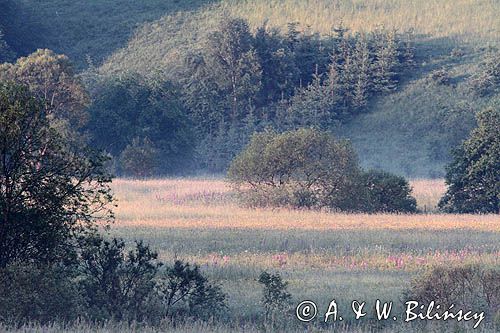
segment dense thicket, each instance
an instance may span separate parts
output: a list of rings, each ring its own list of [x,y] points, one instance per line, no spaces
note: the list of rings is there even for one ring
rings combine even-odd
[[[333,210],[375,212],[416,212],[416,201],[411,195],[411,189],[407,181],[403,178],[386,173],[373,171],[365,172],[359,167],[356,155],[348,141],[335,139],[330,133],[312,129],[300,129],[292,131],[287,131],[280,134],[270,131],[255,134],[246,148],[232,162],[228,172],[228,178],[245,203],[252,206],[289,206],[299,208],[328,208]]]

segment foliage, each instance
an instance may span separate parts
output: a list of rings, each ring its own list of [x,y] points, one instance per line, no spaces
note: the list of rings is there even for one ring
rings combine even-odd
[[[279,273],[271,274],[265,271],[260,274],[258,281],[263,287],[263,293],[262,302],[265,312],[266,320],[274,324],[282,318],[286,316],[291,309],[291,294],[287,291],[288,283],[283,281]]]
[[[134,138],[130,144],[126,146],[120,155],[120,163],[122,171],[127,175],[142,178],[151,176],[157,173],[156,169],[158,164],[158,154],[156,150],[153,146],[150,140],[146,139],[141,140],[138,138]]]
[[[30,322],[47,323],[57,321],[63,323],[74,321],[83,313],[82,300],[70,268],[61,265],[39,266],[27,264],[14,264],[0,270],[0,322],[18,325]]]
[[[155,278],[161,264],[157,260],[157,254],[141,242],[137,242],[134,249],[125,254],[125,242],[115,239],[108,241],[98,237],[86,239],[81,255],[81,269],[80,284],[85,303],[85,307],[88,317],[93,320],[119,320],[135,321],[154,320],[156,314],[155,301]]]
[[[363,173],[361,177],[362,187],[365,191],[365,197],[363,201],[364,206],[363,210],[369,212],[392,212],[412,213],[416,212],[417,201],[411,194],[412,190],[406,179],[400,176],[393,175],[389,173],[381,171],[370,171]]]
[[[50,262],[68,257],[69,253],[73,252],[75,238],[79,235],[94,230],[98,222],[113,217],[107,206],[112,199],[108,186],[110,179],[103,167],[105,159],[102,155],[88,149],[76,149],[55,130],[49,124],[42,103],[31,96],[27,89],[14,85],[0,85],[0,252],[0,268],[15,261],[28,262],[26,261]]]
[[[500,311],[500,270],[493,268],[486,268],[476,265],[468,265],[470,266],[447,267],[437,267],[428,272],[414,281],[406,294],[406,298],[412,300],[416,300],[424,304],[428,304],[432,301],[444,308],[454,304],[457,309],[471,309],[485,310],[488,315],[492,318]]]
[[[500,163],[500,109],[496,108],[482,110],[477,116],[478,127],[472,131],[469,137],[454,153],[454,159],[447,169],[446,182],[449,189],[440,202],[439,207],[448,212],[471,213],[498,213],[500,209],[500,175],[499,171]]]
[[[375,212],[379,211],[392,212],[416,212],[416,201],[411,195],[411,189],[404,178],[381,172],[372,171],[365,173],[359,168],[356,155],[347,141],[337,140],[329,133],[311,129],[300,129],[279,134],[269,131],[254,134],[249,145],[233,161],[228,172],[229,180],[247,204],[254,206],[290,206],[298,208],[316,208],[327,207],[334,210]]]
[[[50,50],[44,49],[40,49],[28,56],[19,58],[14,64],[6,63],[0,66],[0,80],[7,81],[12,81],[27,86],[32,94],[43,102],[46,115],[51,121],[53,126],[59,129],[62,134],[66,134],[69,131],[82,128],[88,119],[86,108],[89,102],[87,93],[80,81],[75,75],[73,68],[68,58],[64,55],[59,55]]]
[[[219,286],[211,284],[201,273],[198,266],[192,266],[188,263],[176,260],[173,266],[168,268],[163,276],[158,288],[162,296],[166,311],[166,315],[172,319],[189,317],[210,318],[221,314],[221,311],[226,308],[226,297],[222,292]]]
[[[301,129],[280,134],[270,131],[254,134],[249,145],[232,163],[228,172],[228,178],[249,204],[254,205],[288,205],[307,208],[318,207],[329,207],[335,209],[347,210],[354,209],[353,203],[355,183],[359,171],[356,157],[348,142],[335,140],[330,134],[310,129]]]
[[[92,144],[108,152],[118,160],[122,155],[123,169],[126,176],[129,170],[132,175],[144,172],[148,174],[157,170],[157,174],[169,174],[182,172],[192,159],[195,142],[186,112],[182,104],[176,87],[166,82],[156,85],[146,83],[139,77],[129,75],[124,77],[100,80],[97,84],[92,98],[93,102],[90,108],[90,119],[87,128],[91,137]],[[130,153],[147,154],[149,160],[147,170],[140,171],[129,163],[136,163],[131,159]],[[136,150],[138,146],[150,146],[141,153]],[[147,161],[136,161],[140,164]],[[152,167],[157,163],[156,170]]]
[[[497,92],[500,85],[500,50],[491,50],[486,56],[484,60],[480,64],[478,73],[475,74],[471,80],[471,85],[474,91],[478,94],[483,96],[493,94],[491,93]]]

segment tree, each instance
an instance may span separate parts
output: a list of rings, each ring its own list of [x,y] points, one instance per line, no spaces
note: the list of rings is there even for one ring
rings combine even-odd
[[[296,81],[299,76],[299,70],[296,64],[294,53],[292,52],[277,28],[268,28],[265,23],[257,29],[254,42],[255,48],[262,71],[262,86],[260,90],[259,106],[264,106],[269,103],[289,98],[293,93]]]
[[[93,97],[93,103],[90,109],[90,120],[87,126],[92,144],[108,152],[118,160],[127,147],[131,150],[134,138],[147,138],[151,146],[156,150],[156,154],[148,154],[148,163],[155,161],[156,165],[155,171],[161,174],[169,174],[185,172],[193,156],[195,140],[187,112],[181,100],[177,87],[168,82],[153,86],[138,76],[126,75],[128,76],[108,78],[99,83],[99,87]]]
[[[369,47],[367,39],[368,38],[364,35],[358,37],[355,48],[354,53],[353,67],[356,68],[356,72],[354,82],[353,106],[358,107],[362,107],[366,105],[371,83],[370,68],[371,61]]]
[[[468,139],[453,152],[454,158],[447,168],[446,181],[448,189],[438,206],[446,212],[465,213],[500,213],[500,109],[492,107],[478,113],[477,118],[478,126],[471,133]]]
[[[415,198],[411,196],[412,190],[407,180],[400,176],[393,175],[389,173],[381,171],[370,171],[362,174],[361,180],[365,195],[363,202],[363,210],[369,212],[383,212],[392,213],[396,212],[413,213],[417,211],[417,203]]]
[[[188,263],[177,260],[172,267],[167,268],[165,275],[161,281],[159,287],[166,309],[166,316],[172,317],[180,315],[202,317],[212,317],[218,314],[222,310],[226,308],[226,297],[222,292],[219,286],[211,284],[206,277],[203,276],[198,266],[192,266]]]
[[[82,84],[75,75],[72,65],[69,60],[65,55],[59,55],[48,49],[40,49],[27,57],[21,57],[13,64],[6,63],[0,66],[0,80],[5,81],[12,81],[27,86],[32,94],[37,98],[43,101],[45,114],[53,126],[58,128],[61,133],[82,128],[88,120],[88,115],[86,111],[89,101],[87,93]]]
[[[86,239],[81,254],[81,261],[80,268],[81,273],[80,284],[89,319],[108,320],[112,318],[116,320],[141,321],[154,317],[153,309],[156,283],[155,278],[162,264],[157,261],[158,254],[141,242],[136,242],[134,249],[125,254],[125,244],[122,240],[114,239],[107,241],[98,236]]]
[[[253,37],[251,33],[247,22],[242,19],[225,18],[221,22],[218,30],[209,35],[207,46],[206,63],[211,68],[211,72],[212,77],[216,83],[221,96],[227,96],[226,107],[229,111],[229,119],[234,120],[243,118],[246,114],[248,105],[255,105],[255,101],[260,90],[262,72],[255,49],[253,47]]]
[[[376,29],[374,36],[374,56],[375,58],[372,66],[373,76],[373,88],[375,92],[387,93],[395,90],[397,83],[397,71],[399,64],[399,52],[396,38],[396,34],[394,30],[386,31],[382,29]]]
[[[106,159],[100,154],[89,149],[76,149],[50,125],[44,104],[33,97],[27,89],[19,86],[1,84],[0,89],[0,268],[15,261],[52,262],[66,258],[75,251],[75,241],[79,236],[92,232],[100,220],[108,221],[113,217],[107,205],[112,199],[108,185],[110,178],[103,166]]]
[[[228,171],[228,177],[231,183],[250,205],[269,205],[303,207],[329,207],[333,209],[348,210],[356,209],[355,203],[356,181],[359,171],[356,155],[348,142],[336,139],[328,133],[310,129],[301,129],[280,134],[269,131],[254,134],[249,144],[243,152],[235,158]]]
[[[287,315],[287,313],[291,308],[291,295],[287,290],[288,286],[288,282],[282,280],[281,274],[271,274],[265,271],[259,275],[258,282],[263,285],[263,292],[262,303],[264,307],[266,320],[270,322],[272,326],[275,325]]]

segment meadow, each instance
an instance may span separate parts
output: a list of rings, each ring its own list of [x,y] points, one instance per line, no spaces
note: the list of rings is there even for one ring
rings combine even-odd
[[[223,180],[215,178],[187,178],[142,180],[115,179],[112,186],[116,200],[116,222],[110,227],[109,236],[122,237],[130,243],[141,239],[159,253],[160,259],[169,265],[177,258],[198,264],[210,280],[220,284],[228,297],[227,315],[222,322],[208,323],[191,322],[174,326],[167,323],[159,328],[124,323],[97,325],[81,322],[68,327],[58,324],[41,327],[35,324],[22,326],[14,329],[0,326],[0,331],[13,333],[30,332],[56,333],[63,332],[118,332],[221,332],[252,332],[274,331],[262,324],[262,289],[257,280],[261,271],[278,272],[288,282],[294,305],[303,300],[313,300],[318,304],[319,315],[323,315],[332,299],[336,300],[347,324],[336,327],[321,325],[319,319],[313,324],[301,324],[292,316],[284,318],[285,328],[277,331],[296,332],[321,332],[334,330],[338,332],[421,332],[472,331],[471,327],[460,323],[431,323],[426,326],[403,324],[403,296],[412,281],[428,269],[440,265],[448,266],[475,263],[491,267],[500,267],[500,225],[498,215],[453,215],[436,213],[436,204],[446,188],[443,180],[415,180],[411,182],[421,213],[412,215],[384,214],[351,214],[304,210],[248,208],[240,206],[230,188]],[[401,316],[397,323],[376,322],[369,314],[364,322],[356,322],[349,307],[353,299],[372,303],[377,299],[394,302],[394,312]],[[476,332],[494,332],[494,327],[482,326]]]
[[[289,282],[294,301],[311,298],[324,308],[334,298],[341,304],[348,305],[354,299],[373,301],[378,298],[397,302],[412,279],[428,268],[437,265],[453,265],[473,263],[495,266],[500,265],[500,226],[498,215],[447,215],[435,213],[436,205],[445,188],[442,180],[414,180],[412,184],[420,209],[428,213],[414,215],[368,214],[349,214],[281,209],[255,209],[240,207],[230,189],[224,181],[216,179],[170,179],[141,181],[118,179],[113,185],[117,200],[116,221],[110,234],[130,240],[143,240],[159,252],[160,258],[166,262],[181,259],[196,263],[213,279],[220,282],[228,295],[231,320],[237,322],[250,322],[263,311],[259,306],[262,291],[256,280],[263,270],[278,272]]]

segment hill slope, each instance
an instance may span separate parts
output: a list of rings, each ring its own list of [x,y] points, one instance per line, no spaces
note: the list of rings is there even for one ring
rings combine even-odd
[[[298,22],[323,35],[329,35],[332,27],[341,23],[353,31],[370,31],[380,25],[404,31],[413,28],[418,39],[417,58],[418,66],[396,93],[379,98],[367,108],[365,113],[338,129],[338,134],[352,139],[365,166],[382,168],[409,176],[442,176],[449,150],[463,139],[474,125],[474,112],[498,100],[498,96],[478,97],[469,90],[468,81],[487,47],[500,45],[500,23],[496,14],[500,11],[500,2],[495,0],[432,0],[340,0],[336,1],[324,0],[186,0],[134,2],[123,0],[110,0],[78,2],[51,0],[36,3],[28,0],[5,0],[0,6],[0,19],[5,28],[7,42],[21,55],[43,46],[70,56],[80,69],[85,69],[87,56],[99,65],[99,72],[105,76],[132,72],[174,80],[178,79],[178,68],[187,52],[202,47],[204,38],[213,29],[224,15],[238,16],[247,19],[254,28],[266,21],[268,25],[283,28],[290,22]],[[433,70],[444,69],[451,78],[448,84],[435,83],[430,77]],[[454,50],[466,55],[451,57],[450,53]]]

